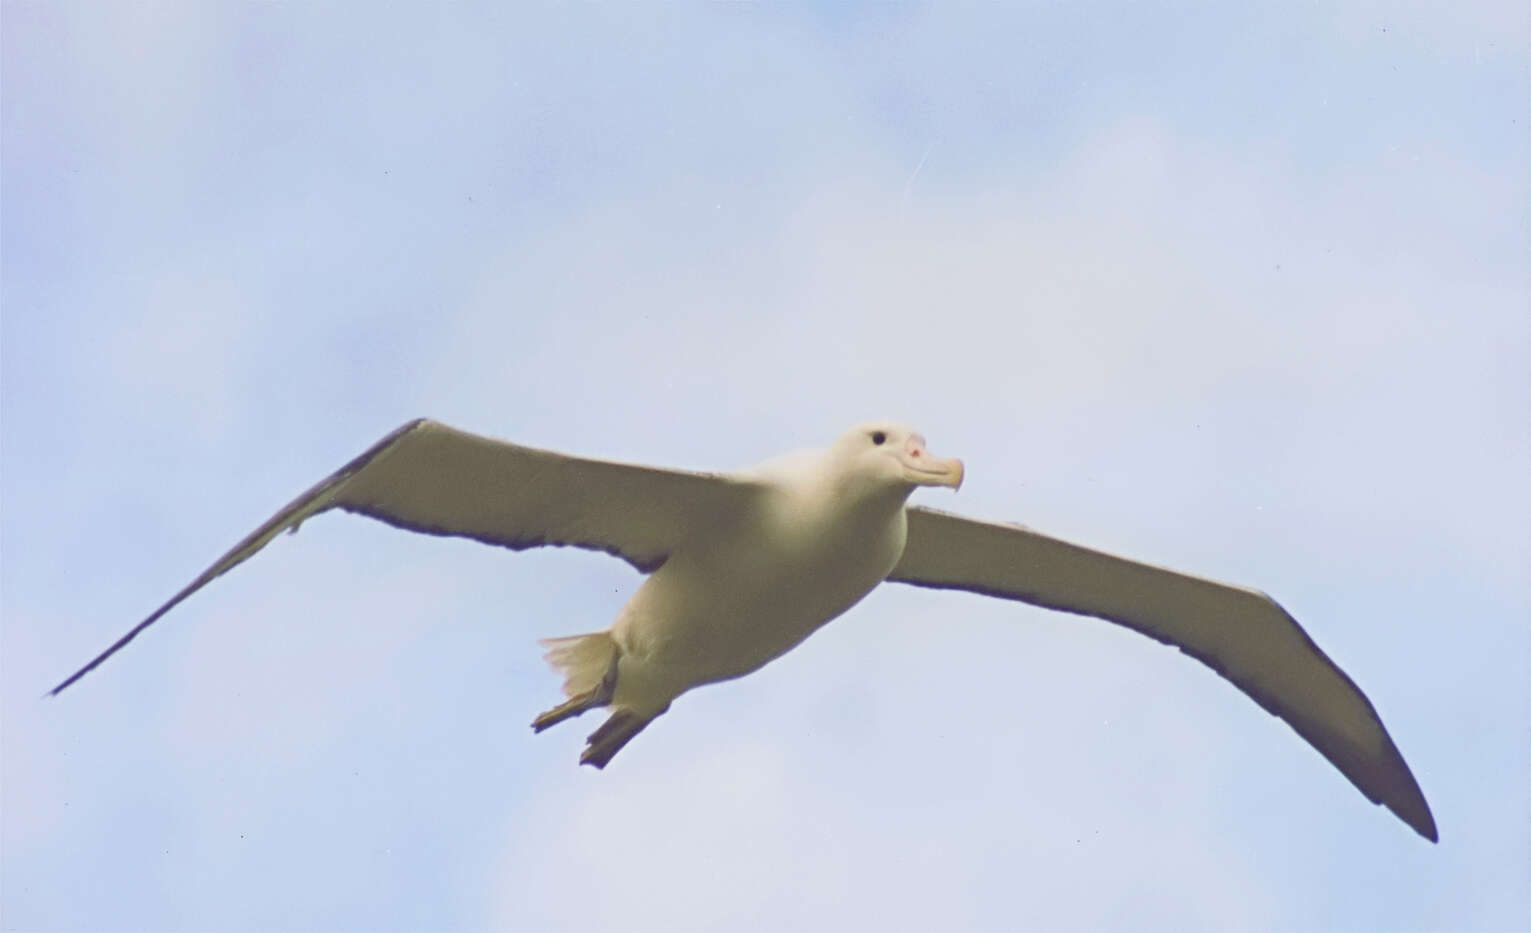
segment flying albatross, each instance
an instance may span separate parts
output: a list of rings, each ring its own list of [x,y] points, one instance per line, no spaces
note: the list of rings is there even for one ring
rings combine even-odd
[[[961,486],[963,463],[930,455],[923,437],[896,423],[870,423],[849,430],[826,450],[790,454],[735,473],[696,473],[583,458],[502,442],[421,418],[400,427],[281,510],[130,631],[49,693],[56,696],[189,596],[315,514],[338,508],[417,532],[464,537],[517,550],[546,545],[596,549],[621,557],[647,576],[606,631],[543,641],[549,664],[563,675],[566,700],[533,720],[536,732],[600,706],[612,713],[589,737],[580,762],[602,768],[678,696],[697,686],[747,675],[792,648],[886,580],[925,587],[965,590],[1106,619],[1177,647],[1222,675],[1307,740],[1372,801],[1385,806],[1421,835],[1437,841],[1437,828],[1420,788],[1368,699],[1278,604],[1265,594],[1096,551],[1013,524],[980,521],[905,503],[917,486]]]

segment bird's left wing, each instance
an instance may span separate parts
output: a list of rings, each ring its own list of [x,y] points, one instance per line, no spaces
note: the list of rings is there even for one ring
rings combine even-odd
[[[671,470],[582,458],[516,445],[466,432],[423,418],[400,427],[272,516],[176,595],[49,693],[56,695],[111,656],[180,602],[256,553],[284,530],[291,530],[318,513],[337,508],[417,532],[464,537],[517,550],[544,545],[567,545],[609,552],[647,573],[658,567],[678,544],[721,523],[734,521],[759,488],[741,477]]]
[[[960,589],[1106,619],[1176,647],[1212,668],[1298,732],[1372,801],[1386,806],[1423,836],[1435,842],[1438,832],[1421,790],[1370,702],[1350,678],[1324,654],[1286,611],[1265,594],[1134,561],[1060,540],[1018,525],[977,521],[917,506],[907,510],[908,538],[905,552],[888,579],[921,586]]]

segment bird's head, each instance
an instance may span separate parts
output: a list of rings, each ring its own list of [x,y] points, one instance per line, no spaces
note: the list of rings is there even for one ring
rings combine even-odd
[[[954,489],[960,487],[964,474],[963,463],[957,459],[943,459],[929,455],[924,437],[905,426],[890,422],[870,422],[851,429],[838,439],[831,451],[847,472],[888,487],[901,488],[906,495],[916,486],[948,486]]]

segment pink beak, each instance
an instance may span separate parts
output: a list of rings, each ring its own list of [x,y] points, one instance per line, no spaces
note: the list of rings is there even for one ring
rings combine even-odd
[[[923,437],[917,434],[909,436],[899,460],[904,465],[906,478],[919,485],[946,486],[959,489],[964,477],[964,467],[961,460],[936,458],[929,455]]]

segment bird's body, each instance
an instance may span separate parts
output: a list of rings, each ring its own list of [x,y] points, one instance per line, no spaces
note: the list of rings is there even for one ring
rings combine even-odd
[[[746,674],[796,646],[811,633],[852,606],[886,578],[902,553],[906,527],[902,500],[853,503],[835,499],[831,491],[805,482],[762,488],[757,508],[737,524],[711,530],[671,554],[670,559],[645,581],[619,615],[612,632],[627,661],[672,672],[670,683],[680,689]],[[618,702],[627,698],[618,679]]]
[[[595,708],[611,708],[610,718],[592,733],[580,761],[601,767],[677,697],[696,686],[745,675],[795,647],[885,580],[925,587],[963,590],[1106,619],[1179,648],[1221,674],[1306,739],[1370,799],[1386,806],[1427,839],[1437,839],[1435,822],[1412,775],[1367,698],[1279,605],[1262,593],[1103,553],[1012,524],[980,521],[905,504],[917,486],[961,486],[963,464],[929,456],[922,437],[895,423],[854,427],[826,450],[789,455],[734,474],[694,473],[575,457],[484,438],[423,419],[402,426],[274,515],[152,614],[52,691],[56,695],[92,670],[187,597],[315,514],[337,508],[414,531],[465,537],[517,550],[549,544],[605,550],[648,574],[607,630],[545,641],[549,663],[564,675],[566,700],[533,720],[538,731]]]
[[[609,632],[548,641],[549,660],[566,675],[566,692],[574,703],[538,720],[539,730],[599,704],[640,727],[666,710],[675,698],[694,687],[748,674],[783,654],[856,603],[886,578],[901,557],[906,539],[905,503],[914,483],[875,483],[859,455],[888,444],[923,451],[924,441],[888,426],[858,430],[854,444],[774,459],[751,470],[719,477],[739,490],[738,505],[676,542],[662,565],[649,576],[620,611]],[[939,482],[960,482],[961,464],[943,460]],[[602,766],[617,749],[588,751],[584,761]],[[872,445],[872,435],[886,438]]]

